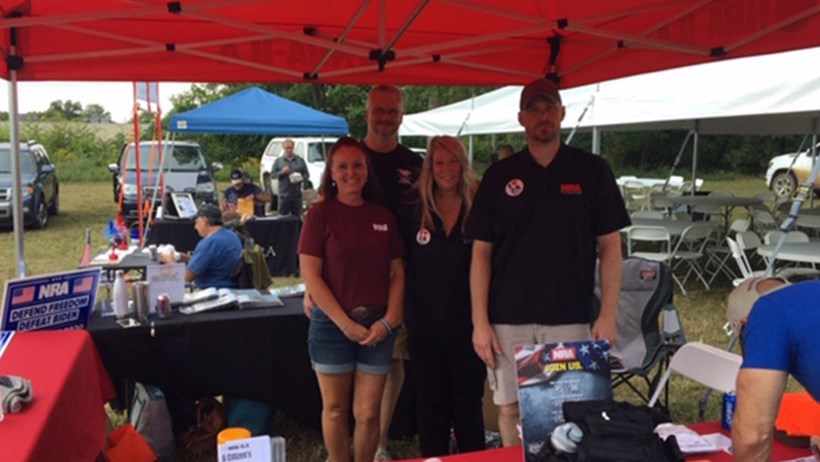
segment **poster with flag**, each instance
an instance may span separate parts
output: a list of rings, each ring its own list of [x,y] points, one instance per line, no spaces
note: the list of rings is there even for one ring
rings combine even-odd
[[[0,331],[22,331],[85,328],[95,303],[101,272],[100,267],[53,274],[9,280],[5,284],[2,309],[0,311]]]
[[[527,462],[539,460],[554,428],[564,422],[563,403],[569,401],[610,400],[612,396],[610,373],[610,346],[608,341],[579,341],[548,344],[523,345],[516,348],[515,358],[517,369],[519,400],[525,458]]]

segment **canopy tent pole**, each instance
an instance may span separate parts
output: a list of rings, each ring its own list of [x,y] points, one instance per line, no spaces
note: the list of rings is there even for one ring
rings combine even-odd
[[[687,145],[689,140],[693,135],[695,131],[693,128],[687,134],[673,162],[669,175],[666,180],[663,186],[662,190],[666,191],[668,187],[671,178],[678,166],[682,158],[683,153]],[[693,190],[696,186],[693,182]]]
[[[15,256],[17,263],[17,275],[20,279],[26,276],[25,250],[23,231],[24,226],[23,213],[21,170],[19,129],[17,74],[16,46],[17,36],[17,29],[12,27],[9,31],[10,39],[9,53],[6,59],[9,71],[9,131],[12,181],[12,195],[13,203],[12,207],[15,248]]]
[[[602,154],[600,148],[601,146],[601,136],[600,129],[596,126],[592,128],[592,153],[598,155]]]
[[[786,241],[787,235],[794,226],[797,217],[804,201],[814,193],[814,183],[820,171],[820,163],[814,161],[811,173],[805,182],[798,188],[798,192],[792,204],[789,214],[780,227],[782,233],[776,244],[766,269],[766,276],[773,276],[775,271],[776,258],[783,245]],[[816,155],[816,142],[818,127],[818,121],[816,117],[812,122],[813,127],[812,144],[811,150],[813,161]]]
[[[586,114],[589,109],[594,105],[595,97],[595,93],[593,93],[576,121],[574,126],[564,142],[566,144],[570,144],[570,143],[578,129]]]
[[[698,129],[699,131],[699,120],[695,120],[695,126],[693,130],[694,134],[693,138],[693,142],[692,175],[692,185],[690,195],[693,196],[695,195],[695,190],[697,189],[696,180],[698,150],[699,136]]]

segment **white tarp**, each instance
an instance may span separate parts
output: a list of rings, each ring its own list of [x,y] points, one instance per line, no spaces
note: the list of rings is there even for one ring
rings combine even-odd
[[[568,113],[563,123],[565,129],[572,128],[594,94],[594,102],[580,124],[580,128],[598,127],[606,131],[676,129],[693,129],[697,120],[699,134],[802,134],[815,132],[814,124],[820,116],[820,73],[816,64],[820,61],[820,48],[805,50],[699,65],[624,78],[560,91]],[[517,121],[520,86],[509,86],[463,101],[424,112],[405,116],[400,131],[400,136],[451,134],[467,135],[523,132]]]

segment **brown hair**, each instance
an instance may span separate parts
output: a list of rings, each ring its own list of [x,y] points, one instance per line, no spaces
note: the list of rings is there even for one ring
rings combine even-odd
[[[363,155],[368,173],[367,180],[362,191],[362,195],[365,200],[378,202],[380,198],[380,191],[374,179],[371,165],[367,155],[365,146],[359,141],[354,138],[345,136],[338,139],[330,149],[325,164],[325,168],[322,174],[319,194],[322,200],[327,201],[336,197],[338,193],[337,187],[332,179],[331,172],[333,165],[335,155],[341,148],[348,147],[354,148],[360,151]]]

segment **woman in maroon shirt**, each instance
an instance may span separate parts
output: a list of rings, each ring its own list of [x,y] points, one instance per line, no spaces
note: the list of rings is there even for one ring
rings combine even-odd
[[[373,461],[379,434],[379,409],[386,376],[391,368],[394,331],[403,321],[404,272],[403,261],[404,250],[395,217],[386,209],[372,202],[374,185],[369,179],[368,163],[361,144],[353,138],[346,137],[338,140],[331,149],[321,183],[321,201],[312,207],[306,217],[299,242],[300,270],[312,303],[308,340],[310,357],[318,380],[323,403],[322,424],[324,442],[332,462],[347,462],[351,460],[348,422],[352,395],[355,424],[353,436],[353,461]]]

